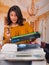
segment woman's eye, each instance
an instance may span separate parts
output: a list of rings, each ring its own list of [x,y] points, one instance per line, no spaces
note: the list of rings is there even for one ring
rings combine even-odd
[[[11,16],[13,16],[12,13]]]

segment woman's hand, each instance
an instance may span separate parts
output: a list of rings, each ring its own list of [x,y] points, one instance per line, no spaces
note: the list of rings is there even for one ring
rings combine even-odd
[[[7,28],[5,33],[6,37],[10,38],[10,32],[9,28]]]

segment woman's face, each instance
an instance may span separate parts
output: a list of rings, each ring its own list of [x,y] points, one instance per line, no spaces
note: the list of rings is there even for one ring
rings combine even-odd
[[[18,18],[16,15],[17,14],[13,11],[11,11],[10,14],[10,18],[13,24],[15,24],[17,22]]]

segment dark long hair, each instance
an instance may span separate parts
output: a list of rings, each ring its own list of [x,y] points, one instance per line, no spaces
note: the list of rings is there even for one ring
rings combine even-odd
[[[22,13],[19,7],[15,5],[16,6],[12,6],[9,10],[7,15],[7,19],[8,25],[11,25],[12,21],[10,19],[10,12],[13,11],[15,12],[17,17],[18,17],[18,19],[16,23],[21,26],[23,25],[23,23],[24,17],[23,19]]]

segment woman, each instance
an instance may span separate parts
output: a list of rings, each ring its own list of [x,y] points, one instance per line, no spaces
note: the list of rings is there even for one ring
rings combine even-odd
[[[10,38],[14,36],[18,36],[23,34],[27,34],[33,32],[33,28],[29,25],[29,23],[25,21],[22,15],[22,13],[19,7],[17,6],[12,6],[9,10],[7,16],[7,20],[8,24],[9,25],[5,26],[4,31],[4,43],[10,42]],[[26,41],[25,40],[25,42],[26,42]]]

